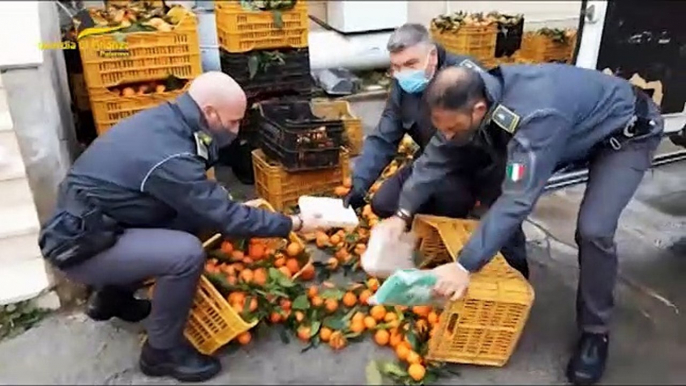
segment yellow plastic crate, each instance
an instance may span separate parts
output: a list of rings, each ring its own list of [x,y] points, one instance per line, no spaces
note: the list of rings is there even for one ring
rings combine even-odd
[[[241,317],[230,305],[229,303],[206,277],[202,275],[184,333],[186,337],[198,351],[207,355],[211,354],[228,343],[239,335],[253,328],[259,321],[246,322]],[[248,201],[244,204],[251,206],[268,210],[274,211],[273,207],[263,199]],[[203,244],[204,248],[208,250],[217,246],[224,239],[218,233]],[[295,233],[291,233],[288,241],[298,243],[305,250],[305,244]],[[302,270],[293,276],[294,280],[301,275]],[[303,268],[312,261],[310,256],[310,260],[303,264]],[[276,243],[284,240],[274,239]]]
[[[164,92],[159,94],[150,94],[126,96],[118,95],[106,89],[96,90],[91,89],[89,94],[91,108],[98,135],[102,134],[121,120],[135,114],[140,111],[157,106],[165,102],[173,100],[185,92],[190,86],[190,80],[182,89]]]
[[[303,48],[308,46],[308,33],[309,21],[306,1],[297,1],[292,9],[277,12],[267,11],[255,11],[243,9],[238,0],[230,1],[215,1],[215,10],[217,30],[217,35],[220,47],[230,53],[241,53],[254,50],[286,48]],[[277,25],[274,17],[280,17],[281,25]]]
[[[193,79],[202,73],[201,59],[198,36],[197,17],[191,12],[187,12],[183,19],[169,32],[158,31],[126,33],[122,42],[117,41],[117,34],[113,33],[87,36],[79,39],[79,47],[86,84],[89,89],[99,89],[117,86],[123,84],[165,79],[171,75],[184,79]],[[104,55],[121,47],[122,56]]]
[[[331,193],[335,187],[341,185],[344,180],[350,176],[349,156],[346,148],[341,148],[340,159],[340,166],[332,168],[290,173],[285,171],[280,163],[270,159],[259,149],[253,150],[252,156],[255,181],[255,188],[257,195],[272,204],[277,210],[282,211],[292,205],[296,205],[299,197],[303,195],[311,195]]]
[[[430,30],[433,40],[442,46],[450,53],[462,55],[469,55],[482,62],[492,60],[495,56],[495,49],[497,37],[497,25],[493,23],[486,26],[462,26],[456,31],[442,31],[432,26]]]
[[[83,74],[69,74],[68,80],[70,85],[70,89],[72,96],[72,100],[77,110],[83,112],[90,110],[90,103],[88,93]]]
[[[343,120],[346,135],[348,143],[346,146],[349,152],[350,156],[356,156],[361,153],[363,144],[363,134],[362,121],[353,114],[350,105],[347,101],[339,100],[313,99],[311,102],[312,111],[314,115],[328,120],[334,120],[338,119]]]
[[[541,63],[556,61],[571,62],[576,41],[576,34],[572,35],[567,43],[554,42],[550,37],[534,32],[528,32],[524,34],[520,51],[521,58],[534,62]]]
[[[505,365],[514,351],[528,318],[535,297],[533,288],[519,272],[509,266],[500,253],[479,272],[473,275],[466,294],[458,301],[449,303],[444,310],[436,334],[430,339],[427,359],[437,361],[502,367]],[[425,259],[425,266],[439,264],[455,260],[459,252],[478,225],[476,221],[421,215],[414,220],[413,229],[418,238],[418,247]]]

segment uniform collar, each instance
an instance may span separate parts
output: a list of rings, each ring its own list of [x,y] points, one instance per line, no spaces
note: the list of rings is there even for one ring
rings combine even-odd
[[[207,139],[203,141],[208,150],[208,160],[211,165],[218,159],[218,150],[215,141],[211,140],[212,136],[212,133],[201,109],[188,93],[184,93],[176,99],[174,103],[177,107],[182,119],[186,122],[186,126],[191,130],[191,134],[195,139],[198,135]]]
[[[190,96],[188,93],[184,93],[176,99],[175,103],[178,107],[182,117],[191,129],[193,133],[200,131],[210,134],[209,127],[205,118],[200,108],[194,100]]]
[[[492,105],[496,105],[500,103],[502,98],[502,86],[501,79],[495,75],[490,72],[496,71],[494,70],[489,71],[482,71],[478,72],[484,82],[486,95]]]

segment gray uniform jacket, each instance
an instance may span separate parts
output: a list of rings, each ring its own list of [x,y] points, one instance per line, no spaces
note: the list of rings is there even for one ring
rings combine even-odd
[[[503,66],[480,74],[485,83],[487,96],[492,106],[486,120],[499,121],[505,132],[514,136],[506,143],[507,169],[501,195],[492,206],[460,254],[460,264],[470,271],[477,271],[491,259],[531,211],[549,178],[561,164],[586,159],[594,147],[631,123],[635,114],[635,96],[630,83],[625,80],[596,71],[558,64]],[[416,160],[413,173],[404,186],[399,202],[399,208],[413,214],[446,175],[456,168],[461,168],[460,149],[438,134],[432,138],[422,157]],[[656,108],[650,114],[658,123],[655,127],[656,134],[662,131],[662,119]]]
[[[78,158],[62,183],[56,214],[68,207],[66,191],[77,191],[86,198],[89,204],[96,207],[124,228],[174,228],[186,230],[210,230],[233,236],[287,236],[293,227],[290,218],[281,214],[256,209],[231,201],[226,190],[216,182],[207,179],[205,173],[217,159],[218,148],[211,140],[206,123],[199,107],[186,93],[172,103],[167,103],[139,113],[122,121],[99,138]]]
[[[375,130],[365,138],[362,152],[355,165],[353,180],[355,187],[366,191],[379,176],[383,170],[393,158],[404,135],[409,134],[422,151],[436,131],[430,121],[429,113],[422,100],[423,93],[411,94],[404,91],[393,78],[388,99],[380,120]],[[439,69],[448,66],[455,66],[467,59],[479,66],[477,61],[469,56],[448,54],[442,47],[437,45],[438,63]]]

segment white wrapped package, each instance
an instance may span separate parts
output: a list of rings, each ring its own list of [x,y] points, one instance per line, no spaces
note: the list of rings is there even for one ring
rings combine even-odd
[[[342,199],[323,197],[305,196],[301,196],[298,201],[298,205],[302,214],[312,213],[318,213],[324,217],[320,220],[328,227],[336,227],[352,229],[359,225],[359,220],[355,212],[352,208],[344,208]]]
[[[372,229],[366,250],[361,257],[361,265],[365,272],[373,276],[381,278],[387,278],[397,271],[416,268],[413,259],[413,253],[415,246],[415,237],[410,233],[402,233],[399,238],[395,235],[391,234],[383,222]]]

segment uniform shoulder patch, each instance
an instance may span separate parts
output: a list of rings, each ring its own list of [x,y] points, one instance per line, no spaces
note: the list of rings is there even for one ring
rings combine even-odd
[[[516,130],[520,120],[520,116],[513,112],[513,111],[502,105],[498,105],[494,110],[491,119],[493,122],[504,130],[511,134],[514,134]]]
[[[459,66],[465,67],[473,70],[481,72],[482,70],[477,64],[472,61],[468,59],[466,59],[459,63]]]
[[[203,133],[196,132],[194,135],[196,146],[196,151],[197,155],[206,160],[209,160],[209,151],[208,146],[211,139]]]

